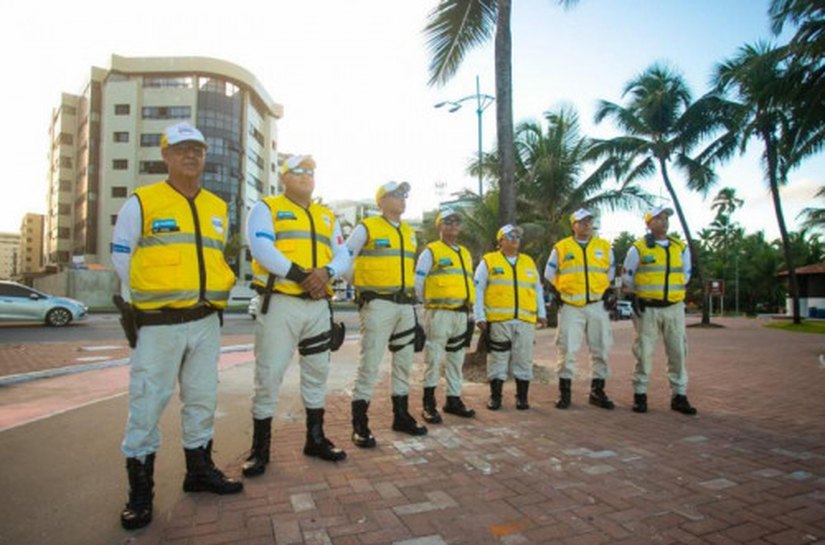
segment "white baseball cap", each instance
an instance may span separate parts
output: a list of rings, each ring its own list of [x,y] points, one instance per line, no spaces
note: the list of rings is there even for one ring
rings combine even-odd
[[[644,220],[647,225],[650,221],[654,218],[664,213],[669,217],[673,215],[674,213],[673,209],[666,207],[654,207],[644,214]]]
[[[523,235],[523,228],[512,224],[506,224],[498,230],[497,235],[497,240],[501,240],[504,236],[510,233],[515,231],[519,236]]]
[[[283,175],[293,169],[297,167],[304,161],[312,157],[309,155],[293,155],[281,162],[280,167],[280,174]]]
[[[576,223],[574,222],[580,221],[588,217],[594,217],[594,215],[586,209],[581,208],[573,212],[570,216],[570,220],[571,224]]]
[[[166,127],[161,137],[161,149],[189,141],[200,143],[206,147],[207,144],[203,135],[199,130],[187,122],[182,122]]]
[[[409,192],[411,187],[409,183],[403,182],[389,181],[379,187],[376,193],[376,203],[380,204],[381,199],[386,195],[400,189],[404,192]]]
[[[441,209],[435,219],[435,223],[438,227],[444,219],[453,216],[460,216],[458,211],[450,207],[446,207]]]

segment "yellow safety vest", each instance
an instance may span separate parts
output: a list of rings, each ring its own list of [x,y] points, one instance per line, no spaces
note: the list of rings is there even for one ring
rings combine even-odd
[[[666,248],[656,244],[650,249],[644,239],[637,240],[634,244],[639,254],[639,265],[634,277],[635,293],[639,298],[672,303],[684,301],[686,292],[685,277],[682,259],[682,255],[685,245],[680,241],[669,237],[670,244]]]
[[[484,304],[487,321],[492,322],[506,321],[516,319],[531,323],[535,323],[537,319],[537,307],[535,286],[538,278],[538,273],[534,261],[527,255],[519,252],[515,266],[511,264],[501,251],[487,253],[483,258],[486,264],[488,273],[487,285],[484,296]]]
[[[416,249],[416,239],[413,229],[402,221],[398,228],[382,216],[366,218],[362,222],[368,233],[368,238],[359,255],[355,258],[353,281],[358,293],[371,292],[382,294],[405,293],[413,297],[414,287],[414,264]]]
[[[202,188],[193,199],[188,198],[165,181],[139,188],[134,192],[140,203],[142,215],[141,235],[130,263],[130,287],[133,306],[142,310],[191,308],[200,302],[206,302],[217,308],[225,308],[235,279],[234,274],[225,261],[223,251],[228,224],[226,202],[210,192]]]
[[[474,283],[472,275],[472,258],[468,250],[464,247],[459,245],[458,251],[440,240],[428,244],[427,248],[432,254],[432,266],[426,277],[424,285],[424,307],[432,309],[450,309],[471,308],[474,302],[475,296]]]
[[[584,248],[572,237],[568,237],[558,242],[554,247],[558,258],[557,271],[553,284],[564,303],[576,306],[582,306],[600,300],[609,286],[610,250],[610,243],[600,238],[592,238]]]
[[[324,267],[332,261],[332,239],[334,231],[335,215],[329,208],[313,202],[308,208],[302,207],[284,195],[265,197],[263,201],[271,211],[275,236],[274,245],[285,257],[302,268],[307,269]],[[293,295],[303,294],[304,290],[299,283],[276,275],[272,291]],[[270,272],[261,265],[257,260],[253,260],[253,285],[265,288]],[[332,295],[331,281],[327,286],[327,294]]]

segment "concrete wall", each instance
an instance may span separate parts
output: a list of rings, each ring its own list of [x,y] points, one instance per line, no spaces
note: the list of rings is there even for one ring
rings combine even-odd
[[[115,272],[110,270],[66,270],[59,273],[40,278],[34,279],[34,288],[50,294],[68,297],[79,300],[87,305],[92,309],[114,308],[111,299],[113,295],[120,292],[120,282]]]

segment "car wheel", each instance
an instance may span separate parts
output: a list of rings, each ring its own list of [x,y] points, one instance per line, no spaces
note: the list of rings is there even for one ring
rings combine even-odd
[[[46,324],[53,327],[61,327],[70,323],[72,319],[72,315],[70,311],[61,307],[56,307],[48,312],[46,316]]]

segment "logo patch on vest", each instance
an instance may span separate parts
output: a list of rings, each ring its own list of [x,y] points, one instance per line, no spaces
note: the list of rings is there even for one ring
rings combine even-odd
[[[219,235],[223,235],[224,231],[222,218],[218,216],[213,216],[211,219],[212,226]]]
[[[534,275],[534,271],[531,269],[529,269],[525,271],[525,273],[528,278],[532,278]]]
[[[332,226],[331,220],[328,216],[324,215],[323,217],[322,215],[323,220],[326,224],[327,226],[331,228]]]
[[[177,223],[176,219],[172,218],[166,219],[157,219],[152,221],[152,233],[177,232],[181,230]]]
[[[391,245],[389,239],[376,239],[375,242],[375,247],[378,248],[387,248],[391,247]]]
[[[564,257],[564,261],[567,261],[575,259],[575,257],[573,253],[566,253]]]
[[[291,211],[278,211],[276,215],[276,220],[292,220],[296,219],[296,218],[295,214]]]
[[[642,260],[644,264],[645,263],[647,264],[651,263],[655,263],[655,257],[652,255],[645,255]]]
[[[600,259],[604,258],[604,252],[600,249],[598,249],[594,251],[595,257],[596,257]]]
[[[501,275],[505,274],[505,272],[503,268],[499,267],[494,267],[491,274],[494,275]]]
[[[448,257],[443,257],[445,258],[440,258],[438,261],[438,265],[441,267],[447,267],[453,265],[453,263],[452,259]]]

